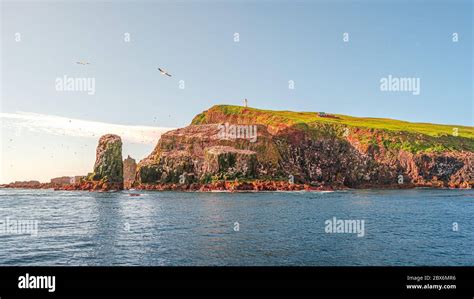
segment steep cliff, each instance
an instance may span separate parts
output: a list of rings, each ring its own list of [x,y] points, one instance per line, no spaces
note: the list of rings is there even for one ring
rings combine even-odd
[[[260,182],[277,181],[321,187],[342,188],[371,188],[424,186],[466,188],[474,187],[474,127],[413,123],[379,118],[361,118],[332,114],[308,112],[273,111],[235,106],[218,105],[197,115],[189,126],[164,133],[152,153],[138,164],[136,178],[137,185],[170,184],[207,184],[221,181]],[[259,189],[255,186],[242,188]]]

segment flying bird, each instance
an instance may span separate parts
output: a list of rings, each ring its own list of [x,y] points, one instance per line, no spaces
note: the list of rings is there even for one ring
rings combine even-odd
[[[78,63],[76,64],[85,65],[89,65],[90,63],[89,62],[79,61],[75,63]]]
[[[164,70],[160,68],[158,68],[158,69],[162,75],[166,75],[166,76],[170,77],[173,76]]]

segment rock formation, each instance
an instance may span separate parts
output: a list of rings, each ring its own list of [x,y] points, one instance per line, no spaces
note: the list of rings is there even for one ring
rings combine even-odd
[[[51,184],[62,185],[67,185],[73,183],[72,180],[72,178],[67,176],[61,176],[63,177],[59,177],[53,178],[50,180]]]
[[[81,182],[69,185],[58,189],[73,190],[107,191],[112,190],[119,190],[123,189],[123,173],[122,150],[122,142],[119,136],[111,134],[107,134],[100,137],[96,152],[96,159],[92,173],[88,174]]]
[[[16,181],[8,184],[4,184],[0,185],[0,188],[13,188],[32,189],[40,189],[45,185],[47,185],[45,183],[41,183],[38,181],[33,180],[31,181]]]
[[[135,159],[134,159],[129,156],[123,161],[123,170],[124,184],[124,188],[129,189],[132,187],[135,180],[135,174],[137,165]]]
[[[0,186],[6,188],[20,186],[35,188],[55,188],[65,190],[83,190],[102,191],[123,189],[124,181],[127,188],[134,187],[138,189],[198,191],[226,190],[230,191],[245,190],[263,191],[286,190],[321,190],[351,188],[408,188],[418,186],[440,188],[474,188],[474,127],[413,123],[387,119],[361,118],[323,113],[260,110],[246,107],[219,105],[196,116],[189,126],[163,134],[151,154],[137,164],[129,157],[122,162],[122,143],[119,136],[108,134],[100,138],[93,172],[77,183],[59,187],[50,183],[42,184],[38,182],[19,182]]]
[[[120,137],[112,134],[108,134],[103,136],[99,139],[99,143],[96,150],[96,160],[94,166],[94,173],[89,177],[93,180],[102,180],[109,183],[123,183],[123,173],[122,150],[122,142]]]
[[[196,116],[189,126],[163,134],[153,152],[138,164],[136,177],[138,186],[145,189],[199,189],[210,187],[261,190],[332,188],[404,188],[417,186],[467,188],[474,186],[474,131],[472,127],[456,126],[456,132],[461,131],[461,135],[451,134],[453,126],[418,124],[391,120],[360,118],[329,114],[322,116],[316,113],[306,112],[270,111],[234,106],[216,106]],[[249,126],[255,126],[258,133],[255,141],[244,133]],[[234,129],[222,134],[223,123],[236,125]],[[231,187],[228,182],[235,182]]]

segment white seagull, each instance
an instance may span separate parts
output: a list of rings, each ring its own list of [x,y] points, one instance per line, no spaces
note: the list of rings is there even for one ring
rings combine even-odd
[[[158,68],[158,69],[162,75],[165,75],[170,77],[173,76],[164,70],[160,68]]]

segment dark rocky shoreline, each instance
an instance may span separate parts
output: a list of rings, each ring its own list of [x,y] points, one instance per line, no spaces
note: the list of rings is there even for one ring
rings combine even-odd
[[[26,184],[16,183],[0,185],[0,188],[35,189],[53,189],[57,191],[93,191],[100,192],[126,190],[168,191],[195,192],[259,192],[286,191],[290,192],[301,191],[315,192],[322,191],[359,190],[392,190],[422,188],[445,189],[470,189],[472,188],[455,187],[447,186],[441,183],[435,184],[410,184],[374,185],[365,185],[355,189],[342,186],[314,186],[306,184],[294,184],[284,181],[258,181],[246,182],[222,181],[206,184],[193,183],[189,184],[180,184],[170,183],[137,185],[131,188],[123,188],[123,184],[115,184],[105,183],[98,181],[88,181],[77,184],[61,185],[56,185],[49,183]]]

